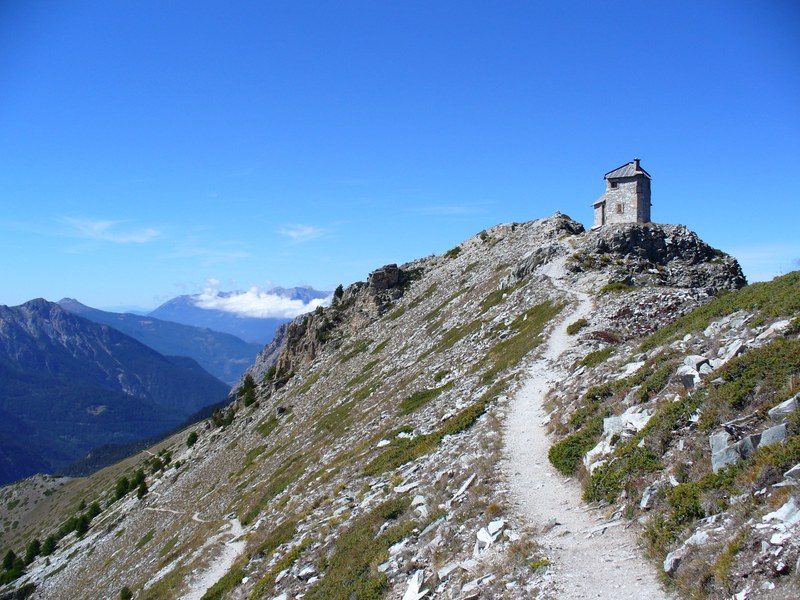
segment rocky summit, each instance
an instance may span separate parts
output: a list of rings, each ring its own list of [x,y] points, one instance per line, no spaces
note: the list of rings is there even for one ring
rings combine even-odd
[[[210,418],[142,453],[84,479],[24,481],[2,489],[3,547],[12,549],[0,591],[10,598],[32,593],[38,598],[396,598],[540,598],[797,597],[800,544],[798,373],[800,278],[796,272],[770,283],[747,286],[736,261],[704,243],[686,227],[651,224],[607,225],[591,231],[562,214],[550,218],[489,228],[443,254],[400,265],[387,265],[334,294],[333,304],[285,324],[237,387],[236,400]]]

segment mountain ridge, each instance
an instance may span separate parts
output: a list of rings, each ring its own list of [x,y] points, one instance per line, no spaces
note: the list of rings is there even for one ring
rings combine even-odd
[[[242,385],[237,400],[208,420],[161,443],[178,465],[146,476],[151,493],[111,498],[115,477],[152,464],[153,456],[144,454],[83,482],[69,482],[43,502],[49,507],[72,490],[91,489],[86,498],[108,503],[84,537],[68,534],[48,563],[38,558],[18,583],[34,583],[41,598],[114,596],[126,585],[139,597],[151,599],[180,597],[275,598],[419,597],[427,588],[438,597],[572,598],[574,568],[556,548],[569,535],[578,560],[602,544],[608,528],[646,532],[669,516],[673,502],[686,511],[674,526],[675,536],[656,551],[678,551],[684,539],[707,526],[679,499],[692,497],[693,471],[679,472],[671,441],[663,464],[643,462],[650,471],[623,473],[620,491],[593,507],[597,531],[563,531],[558,523],[533,522],[522,511],[513,480],[523,474],[506,470],[506,425],[537,365],[554,361],[565,374],[547,385],[545,420],[553,432],[554,464],[577,469],[563,491],[575,495],[579,479],[597,487],[582,460],[596,445],[599,458],[622,453],[608,465],[633,464],[626,452],[687,430],[697,475],[705,477],[712,460],[704,436],[687,421],[674,426],[666,417],[689,401],[683,381],[712,382],[715,368],[739,365],[727,352],[741,336],[757,350],[786,338],[793,345],[800,327],[776,326],[798,320],[800,305],[745,301],[759,286],[746,286],[736,259],[714,250],[684,227],[663,225],[623,225],[586,232],[580,224],[559,214],[537,221],[499,225],[479,233],[442,255],[373,270],[367,281],[348,285],[329,307],[294,319]],[[679,591],[685,567],[690,580],[698,556],[717,570],[701,579],[709,597],[721,598],[742,590],[747,576],[780,594],[791,590],[797,547],[783,541],[786,577],[747,567],[755,552],[748,545],[734,571],[727,567],[735,557],[725,541],[706,550],[683,550],[684,566],[666,575]],[[698,327],[723,362],[697,376],[678,368],[686,353],[699,349]],[[622,563],[607,563],[593,592],[621,598],[635,597],[637,584],[616,578]],[[631,406],[652,416],[648,429],[603,433],[618,421],[638,423]],[[759,524],[767,496],[780,507],[786,493],[776,489],[747,498]],[[2,537],[7,545],[47,533],[47,528],[32,522]],[[773,299],[798,297],[797,284],[778,280],[766,290]],[[85,567],[114,556],[113,567],[98,570],[90,583],[81,580]],[[557,334],[570,342],[564,352],[549,356],[549,341]],[[578,316],[571,292],[585,294],[591,307]],[[736,338],[715,338],[733,329],[715,324],[720,317],[736,323]],[[726,317],[742,307],[761,317]],[[766,407],[783,397],[769,396]]]
[[[226,386],[208,374],[192,359],[170,359],[113,328],[84,319],[42,299],[36,299],[17,307],[0,307],[0,378],[3,383],[0,409],[12,414],[27,426],[27,434],[15,439],[9,431],[4,438],[3,481],[31,474],[45,462],[51,472],[79,458],[89,450],[104,443],[125,442],[151,436],[178,424],[188,415],[227,396]],[[39,458],[29,468],[20,463],[21,452],[8,450],[21,444]]]
[[[128,313],[114,313],[89,307],[74,299],[64,298],[57,303],[68,311],[98,323],[108,325],[130,336],[166,356],[188,356],[194,359],[207,371],[225,383],[232,385],[239,379],[246,368],[250,365],[261,348],[259,344],[249,343],[229,333],[217,332],[209,329],[162,320],[152,316],[145,316]]]

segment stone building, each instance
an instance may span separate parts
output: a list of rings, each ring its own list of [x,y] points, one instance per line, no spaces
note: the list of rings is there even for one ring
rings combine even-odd
[[[652,177],[640,166],[640,159],[636,157],[633,161],[605,174],[606,186],[606,191],[594,204],[594,227],[615,223],[629,223],[633,222],[644,223],[650,222],[651,194],[650,182]]]

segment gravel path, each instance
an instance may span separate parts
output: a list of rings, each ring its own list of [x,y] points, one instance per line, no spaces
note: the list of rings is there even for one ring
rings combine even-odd
[[[209,540],[209,542],[215,542],[224,537],[228,538],[223,544],[220,554],[214,557],[209,568],[190,581],[190,591],[182,596],[180,600],[200,600],[207,590],[228,573],[236,560],[245,551],[246,543],[242,536],[244,531],[239,519],[234,518],[229,520],[229,529]]]
[[[670,597],[659,587],[654,566],[645,561],[632,533],[625,529],[625,520],[611,520],[597,510],[592,510],[581,501],[581,489],[578,482],[560,475],[549,463],[547,453],[551,443],[545,431],[547,416],[542,407],[544,396],[565,376],[557,358],[571,345],[573,338],[566,333],[566,325],[589,314],[593,305],[588,295],[570,290],[570,295],[578,301],[578,305],[562,317],[551,332],[542,356],[531,367],[528,381],[512,401],[505,434],[506,473],[509,483],[511,498],[521,516],[530,523],[546,530],[539,542],[553,562],[551,586],[557,598],[567,600],[587,598],[598,598],[618,600],[639,599],[665,599]],[[558,280],[554,277],[553,282],[558,286]]]

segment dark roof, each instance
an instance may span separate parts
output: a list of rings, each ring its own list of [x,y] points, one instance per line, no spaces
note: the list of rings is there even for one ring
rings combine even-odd
[[[633,177],[639,174],[643,174],[650,179],[651,177],[640,165],[637,172],[634,161],[632,161],[605,174],[604,178],[609,179]]]

